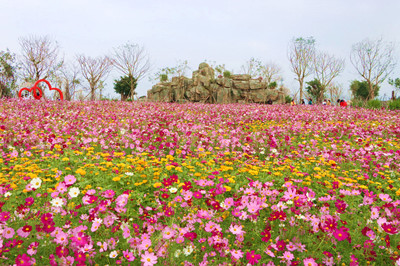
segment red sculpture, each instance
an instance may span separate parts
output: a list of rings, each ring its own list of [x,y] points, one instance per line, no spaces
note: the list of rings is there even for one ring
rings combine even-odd
[[[19,90],[19,94],[18,95],[21,100],[22,96],[22,92],[25,90],[33,93],[33,97],[38,100],[42,99],[43,93],[40,87],[36,86],[41,82],[45,82],[48,86],[49,90],[54,90],[58,91],[60,96],[60,100],[63,100],[63,94],[61,90],[57,88],[52,88],[50,83],[46,80],[45,79],[41,79],[37,81],[36,81],[32,88],[23,88]],[[38,92],[36,91],[37,89],[38,91]]]

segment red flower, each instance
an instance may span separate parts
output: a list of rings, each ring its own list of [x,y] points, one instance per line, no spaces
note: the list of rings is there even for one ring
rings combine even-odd
[[[56,249],[56,255],[61,258],[61,257],[65,257],[69,255],[69,251],[68,248],[61,246],[57,246]]]
[[[253,265],[259,263],[257,262],[261,259],[261,255],[259,254],[255,254],[255,251],[254,250],[250,252],[247,252],[246,257],[246,258],[249,262],[249,264]]]
[[[282,251],[286,248],[286,244],[283,240],[279,240],[278,242],[277,240],[276,246],[278,250],[278,251]]]
[[[398,229],[394,227],[390,224],[386,223],[383,223],[382,226],[381,226],[384,231],[389,234],[396,234],[398,233]]]
[[[195,197],[197,199],[201,199],[202,197],[202,196],[201,192],[197,191],[193,193],[193,197]]]

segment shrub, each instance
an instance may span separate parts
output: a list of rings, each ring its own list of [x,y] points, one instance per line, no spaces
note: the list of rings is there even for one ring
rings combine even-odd
[[[161,82],[165,82],[168,81],[168,75],[166,74],[161,74],[160,76],[160,80]]]
[[[382,105],[381,103],[382,102],[376,99],[373,100],[369,100],[366,104],[366,108],[371,109],[380,109]]]
[[[232,75],[230,71],[226,70],[223,72],[223,76],[226,78],[231,78]]]
[[[400,110],[400,98],[398,98],[398,99],[390,101],[389,100],[388,108],[391,110]]]
[[[292,97],[288,95],[286,96],[285,97],[285,103],[291,103],[292,99]]]

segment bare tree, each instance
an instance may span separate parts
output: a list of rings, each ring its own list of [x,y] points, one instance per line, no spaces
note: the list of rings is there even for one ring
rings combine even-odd
[[[297,76],[296,80],[298,80],[300,87],[299,86],[300,98],[300,102],[303,98],[304,79],[312,73],[313,69],[312,64],[314,59],[315,53],[315,41],[313,37],[308,37],[307,39],[301,38],[296,38],[291,41],[288,53],[288,57],[291,64],[291,69]]]
[[[391,43],[387,43],[382,40],[383,39],[373,40],[366,39],[353,45],[350,57],[351,62],[359,74],[368,83],[369,91],[369,95],[368,99],[374,99],[376,90],[380,84],[384,81],[393,70],[396,64],[394,57],[394,45]]]
[[[270,83],[276,82],[282,78],[281,75],[281,68],[276,64],[272,62],[270,62],[268,63],[259,67],[259,71],[260,75],[267,84],[272,84]]]
[[[130,78],[130,84],[131,88],[130,93],[130,98],[133,99],[134,93],[136,86],[134,81],[138,82],[141,79],[146,75],[150,68],[150,63],[149,58],[144,48],[136,44],[127,43],[127,44],[121,46],[114,49],[113,62],[114,66],[122,73]]]
[[[63,59],[59,59],[59,48],[57,43],[52,40],[47,36],[38,37],[36,36],[30,36],[28,37],[20,38],[19,40],[22,51],[21,66],[24,77],[22,78],[26,81],[32,81],[42,79],[47,79],[53,76],[56,71],[60,69],[63,64]]]
[[[259,69],[262,64],[262,63],[260,60],[253,57],[243,65],[241,67],[241,72],[244,74],[250,75],[252,77],[256,77],[258,74],[259,76]]]
[[[64,64],[64,65],[58,72],[58,74],[56,78],[56,81],[58,85],[63,91],[64,95],[64,99],[69,101],[72,100],[76,91],[76,87],[81,83],[79,76],[79,67],[71,64]]]
[[[112,62],[107,56],[94,58],[87,56],[82,55],[78,55],[77,60],[80,66],[81,72],[84,79],[88,82],[90,89],[91,100],[95,100],[95,93],[98,88],[102,84],[101,81],[109,72],[111,70]]]
[[[331,83],[335,77],[336,77],[344,70],[345,60],[340,58],[336,58],[332,55],[326,52],[317,52],[314,58],[314,69],[316,77],[321,84],[321,93],[324,94]],[[317,98],[319,101],[323,99],[323,95],[319,95],[321,96]]]
[[[331,82],[327,87],[327,90],[330,96],[330,101],[331,99],[332,103],[341,98],[342,92],[343,94],[343,89],[342,85]]]

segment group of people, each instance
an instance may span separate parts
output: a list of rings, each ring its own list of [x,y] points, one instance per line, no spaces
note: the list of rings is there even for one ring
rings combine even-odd
[[[348,105],[346,101],[342,99],[338,99],[337,101],[337,105],[339,106],[346,107]],[[333,105],[330,99],[324,99],[322,103],[322,105],[326,105],[330,106]],[[309,97],[307,104],[308,105],[313,105],[313,100],[310,98]],[[300,104],[302,105],[306,105],[306,100],[304,99],[302,99]],[[296,105],[295,100],[294,102],[294,98],[291,102],[292,107],[293,106]]]

